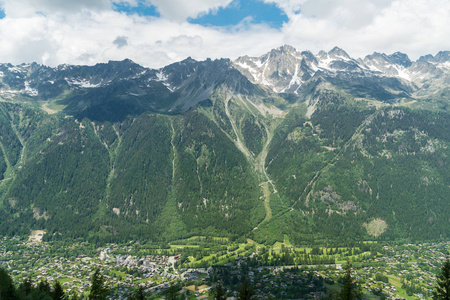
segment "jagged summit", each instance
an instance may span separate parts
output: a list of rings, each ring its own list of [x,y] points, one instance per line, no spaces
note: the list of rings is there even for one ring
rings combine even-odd
[[[450,62],[450,51],[440,51],[434,56],[430,54],[423,56],[420,57],[418,61],[425,61],[433,63],[446,63]]]
[[[347,82],[351,85],[362,86],[358,81],[362,78],[367,78],[373,81],[375,86],[379,86],[386,91],[400,90],[392,94],[402,94],[407,90],[411,90],[411,83],[422,86],[424,82],[448,72],[450,64],[448,51],[439,52],[436,57],[429,55],[413,63],[405,53],[397,52],[388,55],[376,52],[361,59],[355,59],[351,57],[343,49],[336,47],[328,51],[320,51],[315,55],[308,51],[299,51],[292,46],[284,45],[259,57],[250,57],[246,56],[240,57],[234,61],[234,65],[239,70],[253,83],[262,85],[277,93],[284,92],[297,94],[304,83],[315,76],[322,76],[334,81],[338,78]],[[435,69],[431,66],[426,66],[420,63],[425,61],[433,64]]]
[[[286,45],[284,45],[272,50],[273,51],[277,51],[286,53],[290,53],[298,51],[292,46],[288,45],[284,44]]]
[[[400,52],[396,52],[388,56],[390,62],[395,64],[402,65],[402,66],[407,68],[407,67],[411,66],[412,63],[407,54],[405,54]]]
[[[336,59],[351,59],[349,55],[342,49],[336,46],[327,53],[328,55],[329,56]]]
[[[449,62],[450,60],[450,51],[440,51],[435,57],[435,61],[438,62],[442,63]]]
[[[427,93],[441,90],[450,71],[450,51],[442,51],[434,55],[423,56],[413,63],[405,53],[397,52],[388,55],[375,52],[361,59],[353,59],[343,48],[335,47],[328,51],[321,51],[315,55],[309,51],[300,51],[289,45],[284,45],[258,57],[242,56],[233,61],[225,58],[221,59],[198,61],[190,57],[157,70],[145,68],[129,59],[97,64],[93,66],[80,66],[62,65],[52,68],[34,63],[15,66],[8,64],[0,64],[1,80],[0,93],[10,96],[20,94],[46,101],[63,94],[69,94],[73,99],[67,103],[66,110],[71,113],[78,112],[81,116],[92,115],[94,110],[104,103],[111,103],[114,99],[133,98],[131,107],[123,110],[127,113],[149,109],[158,111],[183,112],[206,100],[221,86],[226,86],[234,92],[246,95],[254,93],[260,94],[260,88],[276,93],[284,93],[300,96],[304,87],[314,78],[333,84],[343,85],[350,90],[358,90],[361,96],[375,97],[381,93],[385,99],[395,99],[401,96],[412,95],[420,88],[428,87]],[[93,95],[88,104],[84,99],[82,105],[78,102],[82,93]]]

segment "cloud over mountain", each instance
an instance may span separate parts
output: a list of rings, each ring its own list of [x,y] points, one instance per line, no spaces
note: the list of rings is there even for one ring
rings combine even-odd
[[[76,1],[26,0],[22,1],[0,0],[0,6],[6,16],[0,20],[0,61],[17,63],[34,61],[54,65],[63,63],[82,64],[92,64],[113,59],[117,60],[130,58],[146,66],[159,67],[189,56],[198,59],[226,57],[236,58],[239,54],[259,55],[281,44],[290,44],[300,49],[306,49],[316,52],[322,49],[330,49],[336,45],[343,47],[353,56],[361,56],[376,51],[389,53],[398,50],[409,53],[413,58],[450,48],[450,40],[444,38],[450,35],[450,3],[446,0],[391,1],[319,0],[217,0],[213,1],[197,0],[189,2],[178,0],[116,0]],[[190,20],[206,15],[223,18],[237,10],[243,2],[274,4],[286,14],[288,20],[279,28],[271,27],[270,22],[255,22],[256,10],[235,24],[224,26],[213,26],[201,23],[193,24]],[[143,10],[153,8],[156,13],[145,14]],[[117,4],[127,9],[118,10]],[[116,39],[127,36],[126,40]]]

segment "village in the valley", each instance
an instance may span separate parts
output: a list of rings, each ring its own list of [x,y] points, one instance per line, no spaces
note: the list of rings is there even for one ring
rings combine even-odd
[[[220,282],[228,292],[228,298],[233,299],[237,294],[238,287],[246,278],[253,287],[258,298],[265,299],[270,296],[276,299],[313,298],[329,295],[339,290],[339,283],[349,261],[351,264],[353,277],[359,284],[366,299],[425,299],[431,297],[436,275],[443,261],[448,257],[450,242],[392,245],[378,243],[368,251],[357,247],[315,248],[295,248],[287,243],[278,243],[271,247],[266,247],[249,240],[243,243],[223,242],[221,249],[202,248],[200,243],[188,243],[162,248],[152,248],[137,241],[120,244],[111,243],[100,247],[84,242],[73,243],[63,242],[42,242],[43,232],[29,238],[0,238],[0,266],[6,269],[18,284],[27,278],[31,278],[35,285],[44,279],[51,284],[58,279],[67,295],[89,293],[93,271],[100,269],[106,285],[110,291],[110,297],[116,299],[125,299],[140,286],[151,299],[162,299],[166,290],[172,285],[176,285],[182,299],[206,299],[211,289]]]

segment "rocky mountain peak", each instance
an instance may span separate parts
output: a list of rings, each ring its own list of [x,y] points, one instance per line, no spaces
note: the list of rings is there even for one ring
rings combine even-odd
[[[429,54],[422,56],[416,61],[421,62],[426,62],[434,60],[434,56],[430,54]]]
[[[375,53],[368,55],[363,59],[366,60],[370,60],[387,61],[388,59],[388,58],[386,54],[377,52],[373,52]]]
[[[302,82],[310,78],[314,72],[313,69],[317,64],[317,60],[313,54],[309,51],[299,52],[293,47],[288,45],[284,45],[265,54],[259,57],[250,57],[246,56],[240,57],[233,62],[235,68],[243,74],[253,83],[263,85],[277,93],[282,92],[287,92],[296,93]]]
[[[405,67],[409,67],[412,63],[408,56],[405,54],[400,52],[396,52],[388,56],[389,61],[394,64],[400,65]]]
[[[342,49],[336,46],[328,52],[328,56],[334,59],[351,59],[349,55]]]
[[[441,63],[450,62],[450,51],[439,51],[435,57],[435,61],[439,63]]]
[[[298,51],[292,46],[288,45],[284,45],[280,47],[271,51],[273,53],[278,52],[284,54],[288,54],[288,55]]]
[[[418,61],[419,62],[441,63],[443,63],[450,62],[450,51],[440,51],[434,56],[430,54],[423,56],[420,57]]]
[[[317,64],[317,59],[312,52],[308,51],[302,51],[301,54],[305,60],[312,62],[316,62]]]
[[[316,57],[319,59],[326,59],[328,57],[328,53],[323,50],[321,50],[317,53]]]

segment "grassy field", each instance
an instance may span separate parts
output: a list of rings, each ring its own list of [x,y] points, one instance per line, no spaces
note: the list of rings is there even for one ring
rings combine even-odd
[[[397,294],[401,297],[407,299],[416,299],[416,297],[411,297],[409,296],[404,292],[403,291],[401,287],[402,287],[402,282],[401,284],[400,278],[397,277],[392,275],[388,275],[389,281],[390,284],[395,287],[397,291],[396,294]]]

